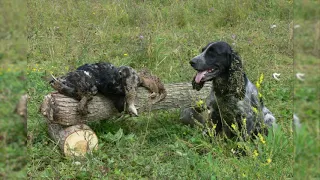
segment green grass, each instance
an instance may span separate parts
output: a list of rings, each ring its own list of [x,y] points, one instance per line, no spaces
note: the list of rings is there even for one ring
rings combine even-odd
[[[315,129],[315,124],[319,125],[318,118],[319,112],[315,104],[319,100],[315,83],[320,81],[315,64],[319,62],[318,48],[316,31],[312,29],[315,21],[310,14],[316,14],[318,2],[310,1],[314,5],[283,0],[277,1],[205,1],[201,0],[187,1],[130,1],[74,1],[70,0],[54,1],[35,0],[29,2],[27,15],[20,13],[18,1],[1,1],[1,12],[10,14],[1,19],[1,31],[0,58],[2,62],[0,74],[0,93],[1,101],[0,112],[7,115],[1,118],[0,137],[1,152],[0,177],[16,179],[24,174],[33,179],[98,179],[102,178],[117,179],[216,179],[258,179],[313,178],[318,177],[319,129]],[[187,62],[208,42],[222,40],[229,42],[241,56],[249,78],[255,82],[262,72],[265,77],[261,92],[269,109],[275,114],[280,128],[265,138],[265,145],[259,139],[248,143],[227,141],[218,137],[213,139],[203,136],[200,130],[190,128],[179,123],[179,110],[162,111],[149,113],[122,121],[112,119],[89,124],[99,137],[99,150],[83,159],[65,158],[61,153],[56,143],[51,140],[47,133],[45,119],[39,114],[38,109],[45,95],[52,91],[43,77],[51,73],[58,76],[82,64],[100,61],[108,61],[118,65],[129,65],[137,69],[147,67],[166,83],[181,82],[189,82],[195,73]],[[19,116],[10,115],[19,96],[24,92],[23,81],[18,79],[22,72],[27,74],[27,86],[30,97],[28,104],[28,162],[26,167],[23,144],[22,125],[16,120]],[[292,130],[293,103],[304,127],[296,134]],[[293,78],[294,66],[293,59],[295,59],[295,71],[306,72],[306,82],[298,82]],[[238,146],[246,148],[248,156],[239,157],[231,152]],[[293,17],[301,26],[293,34]],[[281,73],[280,81],[273,80],[272,76],[274,72]],[[26,43],[28,45],[27,64],[20,61],[25,58]],[[27,31],[21,24],[27,20]],[[28,42],[22,40],[26,34]],[[270,28],[275,23],[276,28]],[[18,134],[13,137],[8,134]]]

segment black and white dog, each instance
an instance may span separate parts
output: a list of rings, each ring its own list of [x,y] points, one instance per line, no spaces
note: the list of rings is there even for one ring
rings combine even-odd
[[[223,132],[230,138],[235,136],[232,126],[237,125],[241,131],[241,129],[246,128],[246,133],[250,134],[267,133],[266,125],[271,127],[275,122],[275,118],[269,110],[263,105],[262,101],[259,100],[258,91],[254,84],[250,82],[243,70],[242,63],[240,58],[227,42],[213,42],[204,47],[201,53],[195,57],[190,61],[190,65],[197,71],[197,73],[192,82],[193,88],[199,91],[207,81],[212,81],[212,89],[206,103],[210,113],[211,122],[216,125],[216,133]],[[203,118],[197,118],[199,112],[192,108],[187,108],[181,111],[180,119],[184,122],[192,124],[193,123],[191,119],[195,119],[200,122],[204,122]]]
[[[120,113],[124,110],[125,106],[130,114],[137,115],[137,110],[134,104],[136,93],[137,88],[140,82],[138,75],[132,67],[124,66],[116,67],[110,63],[100,62],[101,63],[87,64],[83,65],[77,68],[77,70],[68,73],[64,76],[59,77],[54,79],[50,81],[50,85],[60,93],[65,95],[76,99],[80,101],[79,104],[78,109],[81,114],[86,115],[88,112],[87,105],[94,95],[95,95],[99,92],[113,101],[115,106]]]

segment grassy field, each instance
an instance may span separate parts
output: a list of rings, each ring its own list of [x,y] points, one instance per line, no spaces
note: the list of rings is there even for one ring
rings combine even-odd
[[[1,18],[0,51],[1,68],[0,73],[0,179],[19,179],[26,175],[31,179],[169,179],[280,179],[291,178],[304,179],[319,178],[319,90],[315,87],[319,86],[319,22],[315,17],[319,11],[319,1],[292,2],[287,0],[269,1],[226,1],[216,0],[212,1],[200,0],[189,1],[169,0],[139,1],[73,1],[69,0],[53,1],[35,0],[27,3],[28,11],[17,1],[0,1]],[[89,124],[99,137],[99,150],[83,159],[67,158],[61,155],[58,147],[48,136],[44,119],[38,112],[39,106],[46,94],[52,91],[44,77],[51,73],[57,76],[65,73],[82,64],[100,61],[109,61],[116,65],[129,65],[137,69],[146,67],[161,78],[165,83],[182,82],[189,82],[195,73],[187,62],[201,50],[209,41],[226,40],[242,57],[247,74],[254,83],[263,72],[265,78],[261,88],[267,106],[276,116],[279,128],[266,137],[250,142],[234,142],[221,139],[204,137],[200,130],[181,125],[179,121],[179,110],[162,111],[146,113],[137,118],[131,118],[124,121],[108,120]],[[30,97],[28,103],[28,142],[26,148],[22,125],[17,115],[11,115],[16,101],[27,90]],[[302,128],[296,132],[292,130],[292,116],[294,109],[302,121]],[[232,152],[238,146],[246,147],[248,156],[239,157]],[[295,79],[294,72],[306,73],[306,79],[303,83]],[[276,72],[281,73],[280,81],[274,80],[271,75]],[[299,23],[300,28],[292,28]],[[24,59],[27,53],[27,63]]]

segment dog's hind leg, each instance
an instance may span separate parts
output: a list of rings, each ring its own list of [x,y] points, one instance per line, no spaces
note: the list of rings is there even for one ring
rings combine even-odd
[[[182,123],[186,125],[190,125],[192,127],[198,123],[205,125],[205,121],[206,122],[203,116],[200,111],[193,107],[186,107],[188,108],[181,109],[180,114],[180,118],[179,118]]]
[[[78,104],[78,112],[82,115],[87,115],[89,113],[88,108],[88,103],[91,99],[92,101],[92,96],[90,95],[86,95],[84,96],[83,96]]]
[[[276,128],[276,119],[270,110],[265,106],[263,106],[262,109],[264,120],[265,124],[266,124],[270,127],[271,127],[275,126]]]
[[[76,92],[78,91],[74,88],[72,88],[63,84],[63,83],[56,81],[54,87],[58,92],[67,96],[72,97],[80,101],[78,105],[78,111],[81,115],[85,115],[88,114],[88,106],[87,108],[88,100],[89,102],[92,98],[92,95],[85,95],[81,94],[84,92]]]

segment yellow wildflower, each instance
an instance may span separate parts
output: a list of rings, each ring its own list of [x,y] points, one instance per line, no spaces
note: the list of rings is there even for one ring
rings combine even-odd
[[[128,56],[127,52],[126,54],[125,52],[124,56]]]
[[[235,131],[237,128],[235,124],[232,124],[231,126]]]
[[[264,144],[267,142],[265,141],[263,136],[259,133],[258,132],[258,136],[261,142]]]
[[[256,87],[259,89],[260,88],[260,84],[257,80],[256,85]]]
[[[204,103],[203,100],[200,100],[196,102],[197,107],[201,107],[203,104]]]
[[[246,118],[243,119],[243,123],[245,126],[246,122]]]
[[[266,162],[267,160],[267,164],[269,164],[273,161],[272,160],[271,158],[267,158]]]
[[[215,130],[217,125],[215,123],[212,128],[214,130]]]
[[[264,78],[264,74],[262,73],[259,78],[259,84],[261,84],[262,83]]]
[[[259,155],[256,149],[255,151],[254,149],[253,156],[255,158]]]
[[[258,113],[258,112],[257,108],[253,107],[252,106],[252,111],[253,109],[254,113]]]
[[[259,89],[261,87],[261,83],[262,83],[264,78],[264,74],[262,73],[259,78],[256,82],[256,87]]]

